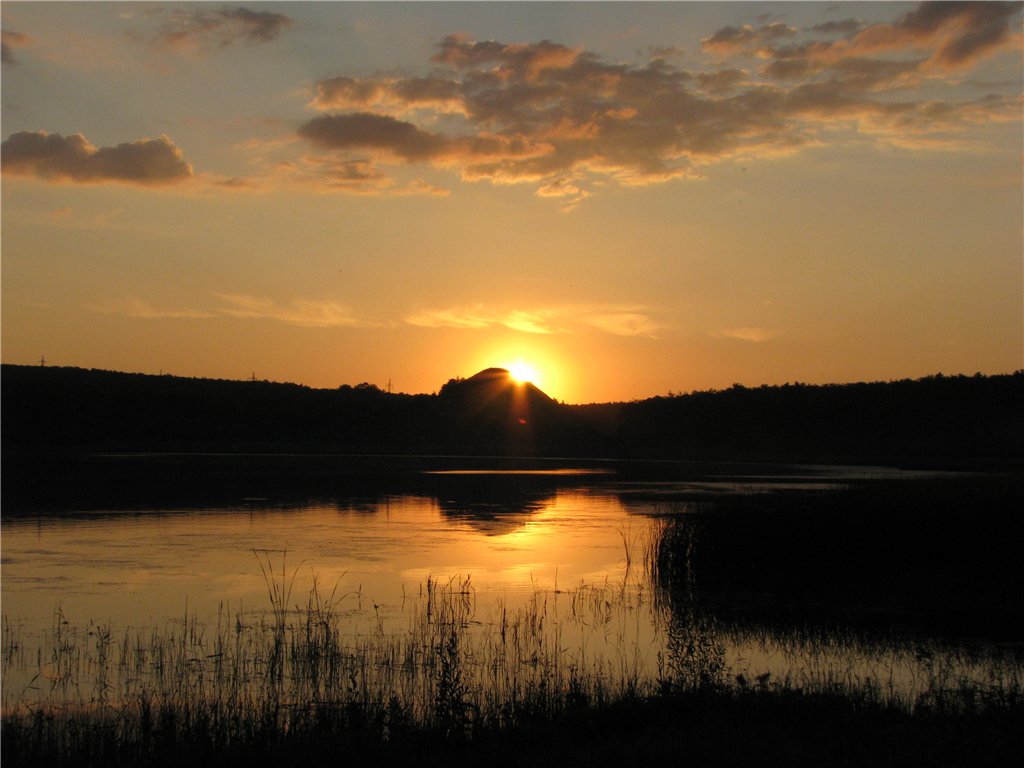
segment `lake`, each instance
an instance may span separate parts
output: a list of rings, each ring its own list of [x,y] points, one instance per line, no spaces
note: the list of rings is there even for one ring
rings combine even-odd
[[[975,638],[930,644],[936,635],[929,627],[865,633],[857,620],[832,622],[809,610],[823,601],[820,594],[788,601],[764,592],[765,578],[716,592],[695,611],[681,604],[679,582],[665,583],[671,568],[663,561],[658,583],[658,553],[670,530],[698,530],[686,520],[719,520],[712,512],[737,500],[814,498],[871,482],[903,488],[932,482],[937,474],[883,468],[453,459],[449,458],[317,457],[313,474],[286,471],[305,464],[303,457],[191,456],[105,456],[102,472],[75,474],[83,502],[74,504],[74,488],[64,490],[61,503],[4,508],[2,562],[6,706],[48,693],[33,676],[53,674],[38,664],[62,633],[79,632],[84,645],[98,627],[116,637],[125,630],[258,621],[272,613],[274,588],[285,595],[285,608],[304,607],[312,590],[332,598],[346,634],[355,638],[405,633],[431,584],[450,585],[469,602],[466,623],[484,629],[495,626],[498,615],[543,602],[547,629],[564,648],[632,667],[651,679],[665,675],[674,640],[700,613],[702,625],[712,628],[722,670],[735,679],[787,679],[825,685],[830,679],[873,679],[902,696],[915,697],[935,681],[936,670],[977,680],[1020,675],[1019,644]],[[702,586],[714,584],[713,564],[730,563],[729,574],[744,572],[727,551],[706,564],[694,558]],[[785,530],[786,518],[757,513],[774,531]],[[199,475],[182,469],[183,460],[219,470]],[[715,540],[714,521],[696,545],[708,549]],[[744,524],[734,542],[750,532],[765,542],[772,537]],[[163,502],[154,496],[153,487],[165,489]],[[788,583],[779,590],[801,592]]]

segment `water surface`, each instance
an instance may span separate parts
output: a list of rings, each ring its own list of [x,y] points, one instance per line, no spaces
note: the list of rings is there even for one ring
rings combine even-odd
[[[934,475],[873,468],[757,466],[623,466],[589,463],[440,460],[390,473],[318,471],[297,480],[287,473],[249,471],[201,476],[194,488],[174,486],[178,459],[134,457],[108,457],[107,471],[123,462],[175,491],[162,503],[147,483],[128,482],[122,495],[115,488],[83,488],[82,503],[37,509],[4,510],[2,564],[5,641],[23,651],[53,643],[55,626],[112,628],[184,626],[188,622],[248,621],[269,613],[268,581],[287,591],[289,608],[303,605],[313,587],[334,597],[352,636],[402,632],[428,581],[454,583],[472,599],[473,624],[488,628],[498,613],[544,599],[548,627],[568,651],[583,646],[588,654],[625,654],[652,679],[663,673],[675,641],[695,621],[677,585],[652,582],[652,555],[669,522],[677,527],[692,514],[706,515],[727,499],[795,499],[876,480],[912,484]],[[767,672],[779,679],[865,678],[912,693],[934,676],[934,663],[978,679],[993,674],[992,654],[954,645],[940,661],[919,652],[928,635],[879,642],[830,627],[813,629],[817,616],[806,606],[810,632],[795,631],[791,604],[785,622],[765,621],[765,596],[754,582],[743,587],[760,607],[756,621],[717,620],[714,605],[702,620],[728,674],[751,680]],[[4,693],[32,679],[31,664],[20,670],[7,664]],[[209,458],[214,466],[248,467],[245,457]],[[763,522],[788,538],[784,515]],[[744,579],[742,558],[725,551],[739,579]],[[581,594],[590,601],[588,618],[580,618]],[[742,527],[725,544],[743,537]],[[285,457],[289,467],[302,458]],[[767,595],[769,607],[781,596]]]

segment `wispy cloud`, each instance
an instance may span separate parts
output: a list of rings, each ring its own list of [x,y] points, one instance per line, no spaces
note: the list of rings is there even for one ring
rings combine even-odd
[[[535,194],[540,197],[557,198],[563,200],[562,211],[569,212],[574,210],[591,194],[587,191],[582,189],[567,178],[558,178],[538,188]]]
[[[779,335],[779,332],[771,329],[759,327],[738,327],[712,331],[710,335],[714,338],[722,338],[731,339],[754,343],[759,343],[771,340]]]
[[[380,324],[359,317],[349,306],[332,301],[297,299],[285,304],[280,303],[270,298],[241,294],[220,293],[216,294],[225,304],[217,309],[218,313],[237,318],[260,319],[274,320],[297,326],[316,328],[347,327],[375,327]]]
[[[381,327],[381,323],[360,316],[348,305],[328,300],[295,299],[285,303],[266,297],[234,293],[214,293],[220,304],[206,308],[184,307],[158,307],[147,301],[136,298],[90,305],[88,309],[107,314],[116,314],[138,319],[195,319],[228,318],[276,321],[307,328],[360,328]]]
[[[243,179],[233,179],[227,182],[236,188],[263,191],[285,188],[320,193],[346,193],[375,196],[446,196],[450,194],[450,190],[433,185],[418,177],[404,183],[400,183],[380,169],[377,165],[365,158],[352,158],[307,153],[297,158],[269,163],[259,174]]]
[[[282,14],[265,11],[255,11],[242,7],[222,7],[218,9],[197,5],[188,8],[174,10],[165,16],[154,37],[155,42],[161,46],[177,50],[202,50],[212,48],[224,48],[237,42],[252,43],[265,43],[276,39],[282,31],[294,22],[291,18]]]
[[[404,322],[416,326],[438,328],[480,329],[501,326],[529,333],[548,334],[556,331],[548,322],[552,314],[550,310],[530,310],[497,308],[479,304],[470,306],[461,306],[439,309],[421,309],[407,316]]]
[[[166,135],[155,139],[144,139],[111,147],[95,147],[80,133],[64,136],[43,131],[13,133],[0,147],[3,175],[27,176],[57,182],[90,183],[118,182],[147,186],[159,186],[178,183],[190,179],[193,175],[192,166],[184,160],[182,151]]]
[[[660,330],[660,326],[644,313],[619,309],[604,312],[596,311],[581,317],[583,323],[615,335],[655,338]]]
[[[589,328],[621,336],[655,337],[661,326],[651,318],[646,308],[628,305],[561,305],[528,309],[499,307],[477,304],[439,309],[422,309],[407,316],[404,321],[412,325],[435,328],[482,329],[494,327],[504,327],[526,333],[540,334],[573,333]]]
[[[203,319],[217,316],[215,312],[190,308],[159,308],[146,301],[136,298],[131,298],[121,301],[90,305],[88,309],[105,314],[114,314],[139,319]]]

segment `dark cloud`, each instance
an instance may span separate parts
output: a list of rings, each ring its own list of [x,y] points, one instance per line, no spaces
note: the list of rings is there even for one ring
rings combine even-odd
[[[335,150],[366,149],[386,151],[401,159],[411,162],[426,161],[444,154],[451,143],[449,139],[423,130],[408,122],[401,121],[391,116],[362,112],[353,114],[319,116],[312,119],[299,128],[299,135],[321,149]]]
[[[192,177],[192,167],[183,160],[181,151],[169,138],[147,139],[105,148],[94,147],[81,133],[65,136],[40,132],[16,132],[1,144],[3,174],[8,175],[29,176],[47,180],[87,183],[118,182],[155,186],[177,183]]]
[[[796,34],[797,30],[781,22],[774,22],[756,28],[748,24],[742,27],[728,26],[718,30],[712,35],[702,40],[702,47],[707,50],[711,50],[725,53],[744,50],[763,45],[784,37],[791,37]]]
[[[727,69],[713,72],[703,73],[699,73],[696,77],[696,81],[702,89],[712,94],[723,94],[734,89],[743,78],[744,74],[743,70],[733,69]]]
[[[780,58],[772,61],[763,68],[763,72],[769,77],[780,80],[793,80],[802,79],[821,71],[823,67],[805,58]]]
[[[1021,13],[1024,4],[1017,2],[923,2],[893,22],[865,25],[854,19],[824,23],[811,27],[809,31],[827,35],[842,34],[846,39],[811,40],[785,45],[777,44],[784,26],[777,22],[763,27],[724,27],[701,42],[706,50],[726,54],[741,54],[769,60],[765,70],[769,75],[787,79],[822,70],[841,60],[868,56],[889,51],[901,53],[924,51],[928,56],[920,62],[954,68],[965,68],[1011,43],[1014,37],[1013,18]],[[782,64],[795,59],[806,59],[805,63]]]
[[[914,45],[929,45],[936,48],[935,60],[948,66],[959,66],[968,64],[1008,42],[1012,32],[1011,19],[1020,14],[1023,7],[1021,3],[985,2],[925,2],[890,24],[879,24],[868,27],[853,39],[854,46],[866,50],[874,50]]]
[[[255,11],[242,7],[225,7],[209,11],[205,7],[199,6],[184,10],[174,11],[158,33],[157,42],[170,47],[205,46],[225,47],[237,41],[254,43],[271,41],[278,37],[282,30],[293,23],[292,19],[281,14],[262,11]]]
[[[677,57],[681,57],[685,54],[685,50],[676,46],[649,46],[646,53],[653,58],[664,59]]]
[[[848,36],[859,32],[864,26],[862,22],[856,19],[849,18],[838,21],[830,21],[815,25],[810,30],[823,34]]]
[[[27,35],[11,31],[4,30],[0,32],[0,60],[4,64],[14,64],[18,62],[14,57],[13,52],[14,48],[24,46],[31,42]]]

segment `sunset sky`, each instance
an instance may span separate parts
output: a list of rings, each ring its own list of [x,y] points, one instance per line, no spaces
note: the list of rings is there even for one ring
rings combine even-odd
[[[329,387],[366,381],[401,392],[430,392],[488,366],[533,365],[542,389],[568,403],[619,400],[733,385],[884,380],[944,373],[1005,373],[1024,367],[1022,4],[780,3],[2,3],[2,354],[4,363],[36,363],[219,378],[258,378]]]

